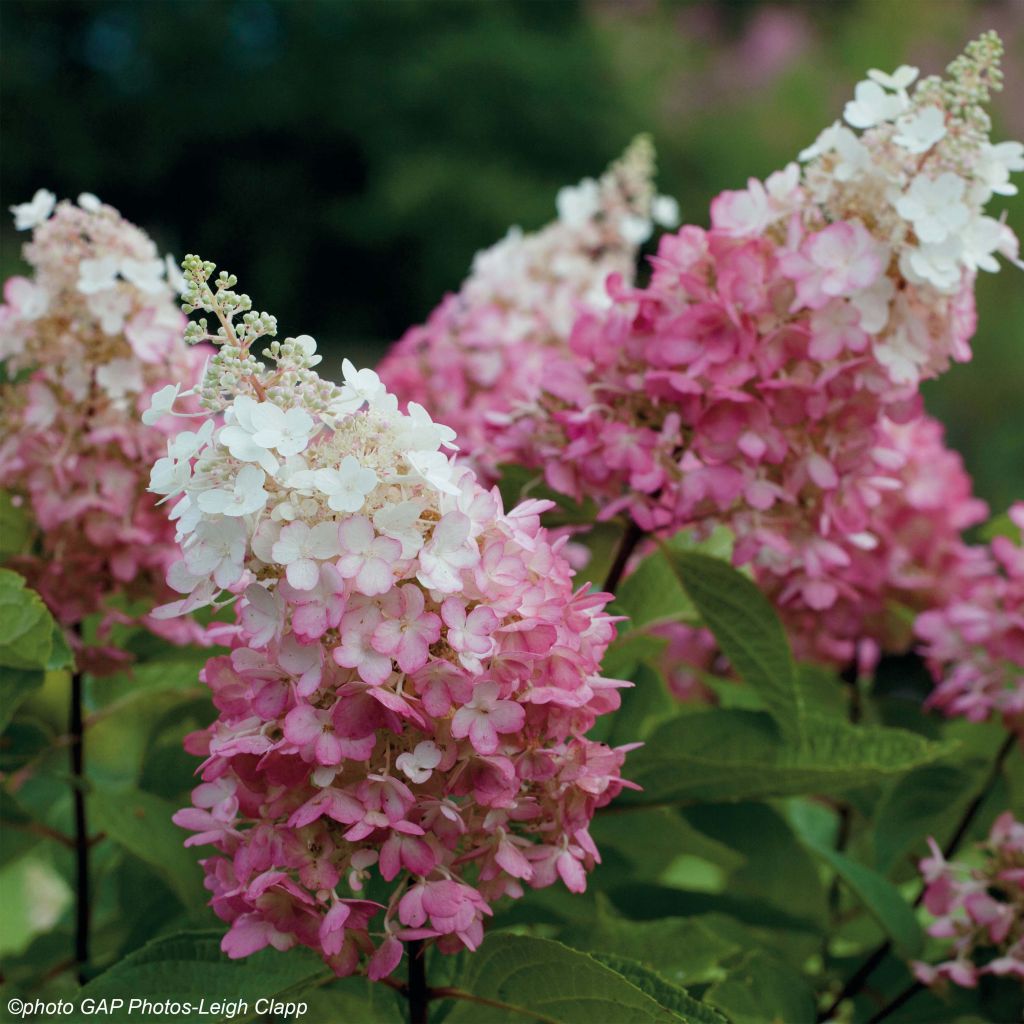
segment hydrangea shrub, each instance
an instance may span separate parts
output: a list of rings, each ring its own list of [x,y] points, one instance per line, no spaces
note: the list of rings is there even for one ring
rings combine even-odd
[[[36,919],[53,918],[54,933],[4,968],[16,997],[69,992],[61,888],[40,843],[74,848],[77,895],[75,966],[86,997],[260,999],[254,1012],[324,1019],[618,1021],[715,1024],[1017,1019],[1024,984],[1020,764],[1024,660],[1022,506],[991,522],[941,424],[923,411],[921,384],[971,356],[976,275],[1019,260],[1016,239],[995,208],[1024,162],[1020,144],[993,142],[984,104],[1000,83],[998,38],[985,34],[941,78],[871,70],[833,125],[784,170],[713,200],[708,228],[686,225],[641,255],[652,230],[677,219],[672,202],[654,191],[652,144],[641,137],[604,175],[559,193],[557,221],[532,234],[515,231],[475,260],[468,281],[398,343],[377,372],[343,361],[335,383],[309,335],[277,339],[277,324],[210,263],[187,256],[181,281],[140,232],[90,196],[58,207],[46,191],[13,210],[19,227],[33,227],[32,277],[8,281],[0,338],[8,372],[0,466],[30,529],[16,562],[67,625],[98,609],[107,643],[74,676],[79,728],[52,727],[49,691],[72,660],[44,603],[15,573],[0,570],[0,661],[12,710],[0,709],[3,810]],[[153,637],[113,644],[142,601],[150,631],[219,646],[147,662]],[[131,650],[135,674],[92,679]],[[62,957],[42,977],[27,966],[52,946]],[[66,800],[66,747],[71,746],[75,799]],[[82,764],[82,711],[91,725]]]

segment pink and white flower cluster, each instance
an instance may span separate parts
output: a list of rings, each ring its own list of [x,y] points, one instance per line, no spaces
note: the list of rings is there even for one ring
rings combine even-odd
[[[979,867],[946,859],[933,839],[929,838],[931,855],[921,861],[919,866],[925,882],[924,906],[935,919],[927,931],[933,937],[951,940],[948,959],[936,965],[916,962],[913,970],[919,981],[929,986],[943,983],[947,979],[959,986],[974,988],[982,975],[1015,977],[1024,983],[1024,826],[1008,810],[997,818],[985,842],[980,845],[984,859]]]
[[[163,576],[174,556],[174,531],[145,488],[150,465],[178,421],[162,417],[149,428],[138,423],[137,413],[155,392],[196,372],[203,353],[186,346],[182,338],[185,321],[175,301],[177,270],[160,257],[151,239],[94,196],[84,193],[76,203],[60,202],[47,190],[39,190],[31,202],[12,207],[17,229],[34,231],[23,252],[33,275],[8,278],[0,311],[0,354],[7,380],[2,385],[3,442],[0,446],[0,484],[27,513],[33,530],[31,549],[9,563],[27,576],[63,625],[76,624],[117,595],[145,600],[147,608],[167,594]],[[93,671],[125,657],[113,647],[94,647],[84,654]],[[175,640],[191,637],[191,628],[185,625],[148,623]],[[108,606],[107,622],[125,617]]]
[[[223,276],[214,293],[206,282],[214,267],[188,258],[186,303],[221,318],[218,334],[192,331],[221,345],[198,392],[212,416],[185,440],[182,434],[153,471],[152,489],[173,498],[183,553],[168,578],[186,596],[161,614],[179,614],[206,603],[238,602],[230,654],[211,659],[202,674],[220,714],[212,726],[188,739],[188,749],[205,757],[192,805],[174,818],[217,852],[203,862],[214,909],[231,926],[222,944],[231,957],[300,944],[317,950],[339,975],[352,973],[367,958],[370,977],[388,976],[402,957],[402,939],[431,939],[448,952],[478,946],[494,901],[558,882],[579,893],[599,855],[587,829],[594,811],[620,792],[623,753],[584,737],[597,717],[618,707],[618,681],[601,678],[600,660],[616,629],[603,608],[611,596],[573,587],[570,565],[539,523],[547,502],[529,501],[506,513],[496,489],[488,492],[448,454],[455,435],[414,402],[402,413],[375,373],[346,364],[340,388],[315,375],[315,343],[307,336],[270,344],[267,367],[249,352],[254,339],[274,332],[273,318],[252,312]]]
[[[982,103],[998,82],[999,39],[985,35],[950,67],[950,80],[925,79],[909,94],[917,70],[903,67],[890,76],[874,72],[845,111],[847,125],[833,124],[796,163],[738,192],[724,192],[711,205],[711,229],[689,226],[662,238],[646,288],[610,281],[611,310],[582,312],[560,359],[552,353],[537,400],[490,422],[485,464],[520,463],[543,470],[551,487],[579,498],[595,498],[607,518],[624,511],[646,531],[669,533],[691,526],[727,525],[736,535],[735,561],[754,565],[761,581],[791,617],[814,621],[834,608],[835,635],[819,637],[830,660],[848,658],[860,624],[840,621],[901,580],[859,579],[860,551],[885,548],[887,523],[875,519],[893,491],[905,496],[906,457],[892,435],[920,416],[919,382],[968,357],[975,323],[973,284],[976,270],[996,270],[996,252],[1016,260],[1018,243],[1009,228],[982,212],[993,194],[1010,194],[1009,173],[1024,168],[1024,148],[1016,143],[991,144]],[[875,572],[881,553],[867,560],[863,572]]]
[[[562,188],[557,197],[558,218],[537,232],[525,234],[516,227],[491,248],[476,254],[471,273],[457,294],[448,294],[424,324],[408,330],[379,366],[380,377],[401,400],[420,402],[453,426],[478,472],[490,480],[498,478],[497,464],[488,460],[489,449],[484,446],[486,423],[492,414],[505,414],[539,395],[552,353],[564,351],[573,322],[582,309],[605,308],[609,302],[604,283],[611,273],[632,281],[639,248],[651,235],[655,224],[675,226],[679,212],[672,198],[655,195],[653,187],[654,153],[650,140],[642,136],[597,180],[587,178],[574,187]]]
[[[1019,732],[1024,730],[1024,547],[1006,535],[994,538],[987,549],[978,549],[982,570],[969,575],[947,602],[919,616],[915,628],[925,656],[938,682],[928,703],[950,715],[962,715],[973,721],[982,721],[994,714],[1001,715],[1008,726]],[[1018,503],[1009,512],[1011,524],[1024,532],[1024,503]]]

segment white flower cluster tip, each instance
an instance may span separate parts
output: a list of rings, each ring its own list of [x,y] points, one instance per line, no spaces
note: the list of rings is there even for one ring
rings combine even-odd
[[[345,533],[352,576],[360,576],[365,594],[391,585],[390,563],[418,554],[432,531],[432,551],[420,555],[441,590],[449,562],[465,538],[448,538],[449,531],[420,516],[442,494],[452,501],[462,494],[458,470],[445,452],[456,450],[454,430],[433,421],[423,406],[411,402],[405,414],[374,372],[343,361],[343,386],[323,382],[310,368],[319,361],[314,340],[307,336],[272,343],[268,352],[277,369],[255,361],[227,311],[248,307],[247,298],[230,292],[230,278],[222,275],[215,294],[206,283],[213,268],[190,257],[184,263],[189,281],[186,305],[215,312],[223,325],[217,334],[200,336],[221,346],[197,390],[212,412],[197,431],[184,431],[168,441],[167,455],[153,466],[149,490],[176,502],[172,511],[184,555],[169,574],[172,587],[189,596],[160,610],[161,616],[177,615],[211,603],[222,589],[235,587],[246,573],[247,537],[253,536],[253,551],[266,567],[279,566],[296,590],[313,590],[318,584],[319,560],[339,556],[339,524]],[[158,392],[142,418],[148,423],[172,412],[176,399],[193,393],[173,384]],[[223,392],[225,376],[231,377],[236,393],[228,399]],[[251,337],[273,334],[273,326],[251,332]]]
[[[853,99],[845,105],[843,120],[827,128],[800,158],[811,162],[806,175],[816,197],[837,221],[874,214],[875,230],[898,254],[900,272],[915,285],[927,285],[946,295],[958,291],[965,273],[998,270],[997,253],[1019,265],[1017,239],[1001,220],[985,215],[984,208],[993,195],[1013,196],[1018,190],[1009,180],[1012,172],[1024,170],[1024,144],[1011,141],[994,144],[989,140],[990,122],[983,105],[1001,85],[999,62],[1003,47],[996,33],[987,33],[968,46],[965,54],[951,64],[946,81],[933,76],[918,81],[918,69],[904,64],[889,74],[874,69],[857,85]]]

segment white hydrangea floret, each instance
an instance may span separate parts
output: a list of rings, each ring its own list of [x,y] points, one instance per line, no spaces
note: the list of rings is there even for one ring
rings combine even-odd
[[[79,263],[79,272],[78,289],[82,294],[94,295],[114,287],[116,283],[120,262],[116,256],[109,255],[103,257],[84,259]]]
[[[301,453],[307,446],[314,427],[314,420],[305,410],[295,407],[285,410],[271,402],[260,402],[251,412],[251,422],[255,430],[252,436],[253,443],[263,448],[276,450],[284,458]]]
[[[912,223],[915,232],[921,242],[927,244],[938,244],[955,234],[967,225],[970,215],[967,205],[963,201],[966,185],[963,179],[949,170],[933,179],[924,173],[916,175],[907,192],[896,201],[896,209],[900,216]]]
[[[900,119],[897,123],[898,132],[892,137],[894,142],[914,154],[924,153],[946,136],[947,132],[943,111],[939,107],[930,105],[915,111]]]
[[[45,189],[38,189],[30,202],[13,205],[9,207],[14,216],[15,230],[31,230],[44,222],[51,216],[56,204],[56,197],[54,193]]]
[[[219,441],[226,446],[233,457],[243,462],[257,462],[265,472],[273,476],[277,471],[280,465],[266,446],[257,442],[254,435],[261,429],[254,421],[253,416],[259,404],[255,399],[245,395],[237,397],[225,413],[226,426],[220,430]]]
[[[230,487],[218,487],[198,493],[197,504],[204,513],[237,517],[256,512],[264,507],[268,496],[264,486],[266,474],[260,467],[245,464],[239,471]]]
[[[311,528],[304,522],[293,522],[283,528],[271,550],[273,561],[286,567],[286,576],[291,586],[298,590],[312,590],[319,582],[319,565],[317,560],[324,560],[337,556],[340,550],[337,524],[332,521],[319,523]]]
[[[904,94],[895,94],[888,92],[875,80],[864,80],[856,86],[853,100],[848,101],[844,109],[844,118],[849,125],[861,129],[867,129],[886,122],[894,120],[905,110],[908,102]]]
[[[556,207],[560,221],[571,227],[579,227],[587,223],[599,211],[601,204],[600,186],[593,178],[585,178],[575,186],[567,186],[560,189],[556,197]]]
[[[346,455],[337,468],[323,468],[315,471],[314,480],[316,488],[327,496],[327,504],[333,511],[355,513],[362,509],[367,496],[378,483],[378,476],[374,470],[364,466],[352,455]]]

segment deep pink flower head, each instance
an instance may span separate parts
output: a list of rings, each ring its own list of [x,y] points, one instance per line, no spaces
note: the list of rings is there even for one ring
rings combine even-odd
[[[12,277],[4,284],[4,305],[0,306],[0,353],[8,379],[2,386],[3,441],[0,445],[0,485],[25,513],[33,533],[30,551],[10,561],[41,594],[62,625],[70,625],[99,610],[115,595],[141,600],[147,607],[166,597],[165,573],[174,556],[174,530],[146,488],[149,467],[179,423],[163,416],[150,428],[137,422],[155,392],[196,373],[203,354],[183,343],[184,319],[175,302],[176,270],[158,256],[153,241],[92,195],[57,204],[52,194],[40,189],[33,201],[13,208],[18,228],[34,230],[24,252],[32,277]],[[83,653],[92,671],[124,657],[114,648],[97,647]],[[192,624],[147,623],[172,639],[193,639]],[[126,617],[110,610],[103,625]]]
[[[238,601],[231,653],[211,659],[202,672],[220,716],[186,745],[206,757],[192,803],[174,819],[217,852],[204,862],[214,910],[231,926],[222,946],[232,957],[300,943],[318,951],[339,975],[365,964],[371,977],[382,977],[398,966],[402,939],[433,939],[446,951],[477,947],[495,901],[559,881],[579,892],[600,856],[587,830],[594,812],[620,792],[624,751],[585,738],[597,717],[618,707],[618,682],[600,675],[600,661],[616,629],[603,608],[611,596],[575,587],[563,547],[539,525],[547,502],[531,501],[505,512],[497,489],[487,491],[444,451],[455,435],[414,404],[404,414],[373,372],[346,364],[341,388],[315,375],[315,344],[308,336],[271,343],[269,369],[250,360],[249,345],[274,324],[263,314],[213,339],[221,345],[200,389],[203,403],[224,425],[207,421],[153,470],[153,488],[175,497],[182,552],[168,579],[185,597],[158,612],[172,616],[205,604]],[[213,268],[190,257],[188,304],[224,315],[248,306],[225,285],[214,295],[206,283]]]
[[[484,479],[497,479],[497,466],[478,456],[488,418],[505,414],[539,396],[552,354],[564,351],[573,321],[581,309],[607,307],[606,279],[613,273],[632,281],[640,245],[651,235],[654,222],[673,227],[678,218],[675,202],[653,191],[654,153],[649,138],[639,137],[599,180],[587,179],[558,193],[558,219],[533,234],[512,229],[504,239],[476,256],[471,273],[457,294],[448,294],[423,325],[410,328],[378,367],[382,379],[402,402],[416,401],[456,429],[461,447]]]
[[[987,548],[978,550],[986,571],[970,573],[944,603],[919,616],[915,627],[922,651],[936,679],[936,688],[928,703],[950,715],[962,715],[973,721],[983,721],[991,715],[1001,715],[1006,725],[1019,733],[1024,729],[1024,548],[1021,544],[1021,533],[1024,529],[1024,503],[1014,504],[1008,518],[1017,537],[999,536]]]
[[[924,905],[934,919],[927,931],[933,936],[950,942],[948,959],[936,964],[914,963],[914,973],[922,983],[932,986],[949,982],[964,987],[974,988],[985,974],[1015,978],[1024,985],[1024,826],[1009,810],[997,818],[985,842],[979,844],[984,859],[978,867],[955,861],[947,861],[933,839],[929,838],[931,855],[919,863],[925,886]]]

